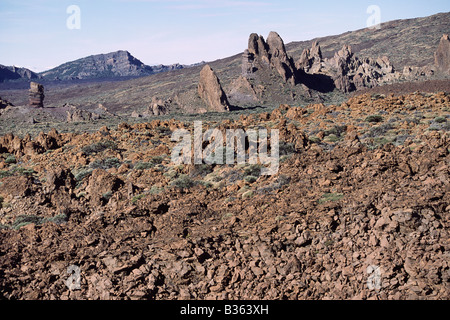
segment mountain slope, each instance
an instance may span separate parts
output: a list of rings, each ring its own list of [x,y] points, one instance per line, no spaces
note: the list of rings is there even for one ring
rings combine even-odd
[[[379,30],[364,29],[348,32],[343,34],[317,38],[307,41],[292,42],[286,45],[289,54],[295,57],[299,57],[304,49],[311,48],[313,42],[318,41],[320,45],[324,58],[330,58],[337,51],[347,44],[351,45],[352,51],[360,56],[375,58],[379,56],[388,56],[393,65],[399,70],[406,66],[425,66],[433,63],[434,59],[433,55],[443,34],[448,34],[450,31],[450,12],[425,17],[410,19],[390,21],[382,24]]]
[[[129,52],[120,50],[120,51],[104,54],[94,55],[65,63],[53,69],[40,73],[45,80],[62,80],[85,79],[107,78],[124,77],[133,77],[146,76],[161,72],[177,69],[183,69],[182,65],[177,64],[169,66],[165,66],[161,65],[153,67],[146,65],[136,58],[132,56]]]
[[[22,79],[28,80],[41,78],[40,77],[40,76],[34,72],[30,70],[25,68],[21,68],[13,66],[8,66],[0,65],[0,83],[6,81]]]

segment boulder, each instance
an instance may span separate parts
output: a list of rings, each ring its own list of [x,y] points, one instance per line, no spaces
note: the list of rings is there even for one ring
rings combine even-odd
[[[221,112],[230,111],[230,106],[226,95],[223,90],[219,80],[217,76],[213,70],[209,65],[205,65],[200,74],[200,78],[198,86],[198,93],[201,99],[205,102],[209,109],[214,111]]]

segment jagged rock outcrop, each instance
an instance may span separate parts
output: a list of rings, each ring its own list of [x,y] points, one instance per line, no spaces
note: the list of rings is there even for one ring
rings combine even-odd
[[[29,105],[33,107],[43,108],[44,106],[44,97],[45,99],[44,90],[44,86],[40,84],[35,82],[31,82],[30,84],[29,95]]]
[[[320,47],[318,43],[314,42],[311,49],[305,49],[296,64],[296,66],[299,70],[309,74],[321,74],[326,75],[332,78],[335,87],[339,90],[346,93],[364,88],[370,88],[397,79],[400,75],[394,68],[386,56],[380,57],[376,59],[370,58],[360,58],[356,56],[349,45],[344,45],[331,59],[323,59]]]
[[[266,42],[262,36],[252,33],[249,38],[249,44],[248,51],[256,61],[260,67],[265,67],[269,66],[273,68],[278,72],[285,82],[295,85],[297,81],[296,78],[296,69],[292,58],[288,55],[283,41],[277,32],[270,32]]]
[[[443,73],[450,74],[450,41],[449,36],[448,34],[444,34],[441,39],[437,50],[435,53],[435,66],[437,67],[438,71]]]
[[[242,76],[247,78],[251,76],[253,74],[254,68],[253,64],[254,62],[254,55],[251,53],[250,53],[248,49],[245,49],[243,54],[242,57]]]
[[[148,112],[146,112],[150,115],[157,116],[164,115],[168,113],[168,105],[169,105],[171,101],[164,101],[161,99],[156,98],[158,97],[153,97],[152,100],[152,102],[148,109]]]
[[[221,112],[229,111],[230,107],[227,96],[223,90],[219,80],[217,76],[213,70],[209,65],[203,67],[200,73],[200,77],[198,87],[198,93],[201,99],[203,100],[210,110]]]
[[[314,74],[321,71],[323,59],[321,49],[317,41],[314,41],[311,49],[304,49],[299,60],[297,62],[295,67],[299,70],[301,69],[306,72]]]

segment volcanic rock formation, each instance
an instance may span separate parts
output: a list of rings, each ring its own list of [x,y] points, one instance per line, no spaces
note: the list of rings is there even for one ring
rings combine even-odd
[[[44,90],[44,86],[35,82],[31,82],[30,84],[29,95],[29,102],[30,106],[42,108],[44,107],[44,97],[45,99]]]
[[[441,39],[439,45],[439,46],[435,54],[435,64],[438,69],[440,72],[449,74],[450,72],[450,41],[449,36],[448,34],[444,34]]]
[[[263,37],[254,33],[250,35],[248,51],[258,63],[260,67],[269,66],[277,70],[285,82],[295,85],[297,81],[296,78],[296,69],[292,58],[288,55],[283,41],[277,32],[270,32],[266,42]]]
[[[206,65],[200,73],[200,78],[198,86],[198,93],[200,97],[212,111],[223,112],[230,110],[230,106],[226,95],[222,88],[219,80],[217,76],[210,66]]]

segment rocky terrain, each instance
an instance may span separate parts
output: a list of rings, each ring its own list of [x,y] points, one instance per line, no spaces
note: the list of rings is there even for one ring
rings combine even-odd
[[[124,123],[114,127],[104,127],[93,133],[60,133],[53,129],[34,136],[18,137],[8,133],[0,138],[0,297],[10,299],[365,299],[447,299],[450,295],[449,237],[450,187],[450,147],[449,132],[450,96],[444,92],[416,93],[406,94],[370,93],[355,96],[338,105],[312,104],[302,107],[281,105],[271,112],[241,116],[240,120],[203,121],[204,129],[261,128],[280,130],[280,170],[275,176],[260,176],[261,165],[174,165],[169,157],[176,142],[171,141],[171,133],[178,129],[194,130],[192,121],[160,120],[131,125]],[[69,266],[78,266],[80,273],[80,289],[68,290]],[[374,269],[380,277],[374,278]]]

